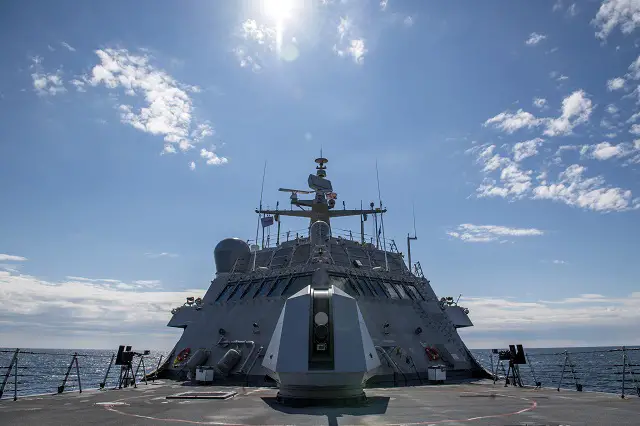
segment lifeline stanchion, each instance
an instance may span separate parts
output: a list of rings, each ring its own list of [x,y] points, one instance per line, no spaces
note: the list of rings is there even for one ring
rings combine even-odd
[[[102,389],[106,386],[107,378],[114,360],[115,356],[115,354],[112,354],[111,359],[109,364],[105,375],[103,380],[104,381],[99,384],[99,388]]]
[[[17,367],[18,355],[20,350],[17,348],[14,352],[14,354],[9,365],[5,374],[1,385],[0,386],[0,399],[1,399],[7,382],[12,370],[15,364],[16,371],[15,375],[14,392],[14,402],[17,398]]]
[[[78,381],[78,384],[80,393],[82,392],[80,375],[79,370],[78,361],[77,359],[78,355],[76,351],[73,356],[66,373],[61,386],[58,387],[58,394],[63,393],[65,388],[68,377],[75,362]]]

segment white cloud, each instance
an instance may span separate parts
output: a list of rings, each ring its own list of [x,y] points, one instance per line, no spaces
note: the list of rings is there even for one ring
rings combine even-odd
[[[519,162],[538,153],[537,147],[544,142],[544,139],[538,138],[530,140],[516,143],[513,148],[514,157],[514,161]]]
[[[200,152],[200,156],[208,161],[205,162],[209,165],[217,165],[226,164],[228,161],[228,159],[224,157],[220,157],[212,151],[209,151],[203,148]]]
[[[25,261],[28,259],[26,258],[21,256],[5,254],[0,254],[0,260],[1,262],[8,261],[13,261],[18,262]]]
[[[27,333],[33,338],[40,337],[44,338],[51,334],[59,334],[66,347],[74,347],[75,339],[90,339],[101,347],[117,346],[122,339],[123,329],[128,333],[139,333],[141,339],[138,344],[145,344],[148,338],[147,334],[156,332],[166,336],[165,326],[171,316],[170,312],[171,308],[181,305],[187,296],[199,296],[205,293],[204,289],[181,291],[163,291],[150,289],[160,283],[156,280],[140,280],[129,283],[113,279],[95,279],[80,277],[69,277],[60,281],[47,281],[33,276],[4,271],[0,271],[0,300],[11,300],[0,309],[0,321],[9,329],[2,332],[2,342],[9,346],[17,346],[17,341]],[[174,342],[162,340],[168,346]]]
[[[160,280],[137,280],[132,282],[134,283],[132,284],[145,288],[156,288],[160,286],[161,282]]]
[[[640,55],[639,55],[634,62],[632,62],[628,68],[629,71],[626,77],[630,79],[639,80],[640,78]]]
[[[512,228],[503,226],[485,225],[461,224],[454,229],[456,230],[447,232],[448,235],[466,242],[489,242],[500,241],[507,237],[539,236],[544,234],[543,231],[533,228]]]
[[[562,9],[563,5],[562,4],[562,0],[557,0],[554,4],[552,8],[553,13],[554,12]]]
[[[636,112],[638,113],[634,113],[627,121],[627,123],[633,123],[640,118],[640,112]]]
[[[379,4],[382,11],[386,10],[388,4],[388,0],[380,0],[380,2]]]
[[[609,104],[606,108],[606,112],[612,115],[616,114],[619,110],[614,104]]]
[[[533,105],[537,107],[542,109],[543,108],[547,105],[547,100],[543,98],[537,98],[537,97],[533,99]]]
[[[609,334],[618,335],[622,324],[630,324],[625,331],[627,341],[637,338],[636,324],[640,323],[640,310],[636,309],[640,301],[640,291],[621,297],[608,297],[597,294],[583,294],[565,299],[520,301],[512,297],[493,297],[465,296],[460,299],[460,305],[469,309],[474,326],[462,332],[470,336],[493,332],[499,333],[498,339],[502,340],[507,332],[516,331],[519,343],[526,333],[539,334],[542,341],[556,337],[549,331],[564,328],[561,332],[565,337],[575,335],[595,336],[593,330],[598,330],[595,335],[599,337],[595,340],[586,337],[584,344],[576,346],[589,346],[614,343],[610,341],[603,342],[601,336]],[[549,347],[542,344],[532,343],[528,346],[539,347]],[[466,343],[473,340],[463,336]],[[614,344],[626,344],[619,341]]]
[[[122,122],[146,133],[163,136],[165,144],[164,153],[174,153],[177,146],[182,152],[187,151],[203,138],[214,133],[208,123],[193,125],[193,104],[188,92],[199,91],[198,87],[181,84],[165,72],[150,65],[148,56],[134,55],[123,49],[105,49],[95,51],[101,62],[93,68],[90,76],[87,80],[92,86],[103,85],[110,89],[121,88],[129,96],[142,95],[147,105],[137,110],[129,104],[120,104],[119,109]],[[227,162],[222,160],[220,164]]]
[[[594,145],[587,146],[582,150],[581,155],[589,157],[598,160],[604,161],[613,158],[620,158],[632,154],[634,150],[630,144],[624,143],[613,145],[608,142],[602,142]]]
[[[178,257],[178,254],[166,252],[163,252],[159,253],[145,253],[145,256],[149,258],[159,258],[166,257],[173,258]]]
[[[190,170],[193,170],[191,171],[195,170],[196,166],[195,162],[191,161],[189,165]]]
[[[62,78],[62,70],[58,69],[55,73],[50,73],[44,72],[41,65],[42,61],[42,57],[35,57],[31,59],[33,63],[29,68],[35,71],[31,75],[32,78],[34,91],[40,96],[44,96],[49,95],[54,96],[66,92]]]
[[[406,16],[403,21],[404,26],[409,27],[413,26],[414,22],[414,21],[413,17],[409,16]]]
[[[566,264],[569,263],[563,260],[553,260],[552,263],[555,264]]]
[[[544,134],[550,136],[566,135],[571,134],[575,127],[588,121],[592,111],[592,102],[583,90],[578,90],[563,99],[562,104],[562,113],[560,117],[556,118],[538,118],[531,114],[520,109],[515,113],[505,111],[485,121],[484,127],[491,125],[505,132],[510,134],[522,128],[531,128],[543,125],[546,127]]]
[[[604,178],[600,176],[589,178],[584,177],[585,167],[574,164],[559,174],[558,182],[547,185],[541,185],[533,189],[533,199],[546,199],[563,202],[568,205],[602,212],[621,211],[639,207],[637,199],[632,199],[632,192],[621,188],[606,186]]]
[[[478,197],[486,197],[499,196],[505,198],[510,197],[518,199],[524,197],[531,187],[531,170],[524,171],[519,168],[518,164],[508,159],[502,163],[507,165],[501,170],[499,178],[502,186],[497,186],[497,182],[493,179],[486,179],[477,189],[477,193]]]
[[[364,62],[364,56],[368,51],[365,44],[365,40],[360,35],[360,31],[349,17],[340,17],[340,21],[337,27],[337,40],[333,47],[333,51],[340,57],[351,56],[356,63],[361,64]]]
[[[630,34],[638,27],[640,27],[640,1],[636,0],[607,0],[602,3],[595,17],[592,21],[592,24],[597,27],[596,37],[604,40],[617,26],[620,26],[620,31],[624,34]]]
[[[548,182],[546,171],[537,176],[538,186],[533,185],[532,180],[533,170],[521,170],[518,162],[494,153],[495,145],[486,146],[466,151],[477,156],[477,162],[483,165],[483,171],[486,176],[476,190],[476,197],[500,197],[508,199],[516,199],[527,198],[540,200],[545,199],[563,202],[568,205],[601,212],[622,211],[640,207],[640,199],[632,199],[632,191],[607,185],[602,176],[588,178],[584,176],[585,167],[575,164],[568,167],[560,174],[556,182]],[[619,155],[617,150],[623,150],[624,155],[640,152],[640,139],[631,147],[630,143],[612,147],[609,143],[592,146],[587,145],[582,148],[581,155],[597,159],[604,159]],[[561,146],[552,158],[552,162],[560,166],[562,153],[566,150],[577,150],[579,146]],[[633,163],[640,162],[640,155],[629,160]],[[490,177],[494,172],[500,172],[497,178]]]
[[[567,9],[567,12],[566,12],[568,16],[573,17],[577,15],[578,13],[577,5],[578,4],[574,3]]]
[[[628,132],[634,135],[640,136],[640,124],[633,124]]]
[[[610,91],[620,90],[620,89],[624,88],[625,84],[625,80],[620,77],[616,77],[618,78],[614,78],[607,81],[607,89]]]
[[[539,34],[535,32],[533,32],[525,42],[526,45],[536,45],[542,41],[547,38],[547,36],[542,34]]]
[[[63,41],[63,42],[59,43],[68,50],[75,53],[76,49],[67,43]]]
[[[537,118],[532,114],[519,109],[516,113],[505,111],[487,120],[484,124],[484,126],[494,125],[496,127],[508,133],[512,133],[519,129],[536,127],[544,123],[543,121]]]
[[[547,127],[543,134],[549,136],[566,135],[571,134],[573,129],[578,125],[587,122],[592,112],[592,103],[583,90],[577,90],[567,97],[563,99],[562,106],[562,114],[559,118],[551,119],[547,122]]]
[[[79,92],[86,92],[85,86],[86,84],[87,83],[83,80],[78,79],[74,79],[70,81],[71,84],[77,88],[75,89]]]

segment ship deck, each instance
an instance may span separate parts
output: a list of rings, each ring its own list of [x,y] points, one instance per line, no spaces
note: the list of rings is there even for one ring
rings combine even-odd
[[[95,424],[106,425],[197,424],[208,425],[434,425],[628,425],[637,424],[640,417],[640,398],[634,395],[623,400],[619,395],[591,392],[507,387],[484,380],[463,384],[367,389],[368,403],[355,407],[321,407],[293,408],[280,405],[275,400],[277,390],[273,388],[253,388],[202,386],[195,387],[167,381],[119,390],[99,391],[95,390],[57,395],[34,396],[0,402],[0,424],[42,425]],[[224,399],[167,399],[167,397],[185,392],[237,392],[234,396]]]

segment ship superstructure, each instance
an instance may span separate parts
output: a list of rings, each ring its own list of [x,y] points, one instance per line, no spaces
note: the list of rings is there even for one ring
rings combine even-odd
[[[168,326],[183,328],[183,333],[162,370],[162,376],[179,378],[194,377],[196,367],[212,366],[216,383],[235,382],[258,386],[276,382],[281,399],[362,398],[364,386],[427,384],[429,367],[446,369],[448,381],[483,376],[487,374],[473,358],[457,333],[457,328],[472,326],[467,309],[460,307],[449,298],[438,299],[426,277],[406,265],[402,254],[374,242],[365,241],[364,222],[368,217],[383,223],[383,207],[351,210],[335,208],[337,196],[327,175],[327,158],[317,158],[316,174],[308,175],[309,190],[279,189],[291,193],[291,209],[257,209],[265,226],[286,216],[309,218],[308,233],[277,243],[275,247],[256,246],[234,237],[220,241],[214,251],[216,275],[203,299],[188,299],[185,305],[173,310]],[[346,238],[332,234],[332,220],[349,216],[359,216],[361,223],[359,238]],[[312,199],[298,199],[299,194],[313,195]]]

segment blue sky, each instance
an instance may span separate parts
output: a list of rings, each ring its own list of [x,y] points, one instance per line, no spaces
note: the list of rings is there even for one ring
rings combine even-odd
[[[375,165],[378,161],[383,203],[389,208],[384,231],[404,252],[415,203],[418,239],[411,248],[439,296],[462,294],[476,327],[461,332],[471,347],[500,346],[518,340],[530,346],[638,344],[640,292],[635,263],[639,246],[640,166],[640,21],[640,1],[428,2],[337,0],[325,2],[187,2],[152,1],[131,3],[13,2],[0,5],[0,34],[5,42],[0,73],[0,195],[4,202],[0,214],[0,337],[1,346],[111,348],[128,339],[158,349],[170,348],[180,331],[165,329],[171,307],[181,304],[187,295],[203,295],[214,273],[212,251],[219,239],[235,236],[246,239],[254,237],[263,165],[267,160],[264,205],[288,205],[288,197],[278,187],[303,187],[321,149],[329,160],[328,171],[341,202],[352,208],[377,199]],[[306,221],[288,220],[282,226],[294,230],[306,227]],[[332,226],[358,230],[359,223],[346,220]]]

